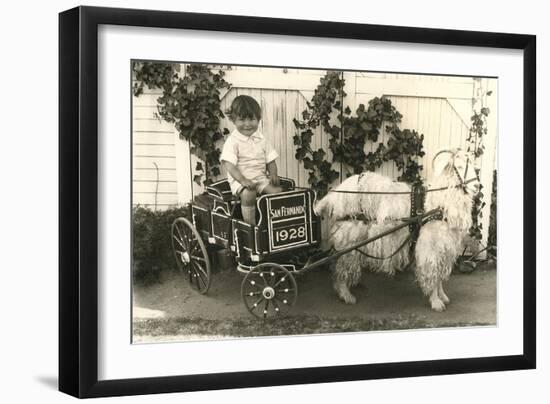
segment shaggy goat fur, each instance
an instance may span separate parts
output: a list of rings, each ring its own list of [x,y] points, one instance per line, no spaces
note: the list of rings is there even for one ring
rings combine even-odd
[[[441,207],[444,220],[432,220],[421,227],[415,250],[415,275],[422,292],[428,296],[433,310],[442,311],[450,301],[443,289],[443,283],[448,280],[453,265],[463,248],[463,240],[472,224],[471,212],[473,195],[477,192],[477,183],[467,184],[464,189],[459,185],[468,178],[458,178],[467,171],[465,163],[469,157],[460,151],[454,151],[451,155],[444,168],[428,185],[428,189],[445,188],[441,190],[427,193],[425,205],[426,211]],[[402,223],[399,219],[410,216],[410,194],[360,194],[331,192],[317,203],[315,208],[316,214],[337,219],[331,230],[330,242],[337,251],[350,247]],[[355,250],[341,256],[332,266],[334,287],[340,298],[352,305],[356,300],[349,289],[359,283],[362,267],[390,275],[407,266],[409,262],[409,244],[389,259],[381,260],[370,258]],[[368,192],[410,192],[410,185],[393,181],[379,174],[369,172],[351,177],[338,186],[336,190]],[[409,230],[404,228],[367,244],[359,249],[365,253],[377,257],[389,257],[400,247],[409,235]],[[355,220],[358,215],[366,217],[367,221]]]
[[[399,219],[410,215],[410,194],[369,194],[331,192],[319,201],[315,208],[317,214],[336,219],[341,219],[353,216],[363,215],[370,220],[381,223],[388,219]],[[389,178],[373,172],[368,172],[351,176],[342,182],[335,190],[341,191],[362,192],[410,192],[411,188],[408,184],[393,181]]]

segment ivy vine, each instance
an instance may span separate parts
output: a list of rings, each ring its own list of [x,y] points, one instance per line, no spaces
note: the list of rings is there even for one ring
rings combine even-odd
[[[307,109],[302,112],[303,121],[293,120],[295,127],[301,132],[292,138],[296,147],[295,158],[302,161],[305,169],[309,171],[308,184],[322,196],[326,191],[331,183],[339,177],[339,173],[332,168],[332,163],[325,159],[326,153],[323,149],[313,150],[311,144],[315,129],[320,125],[329,136],[329,147],[334,156],[341,154],[337,148],[341,131],[340,127],[330,124],[333,108],[341,108],[341,99],[346,95],[343,90],[344,81],[338,72],[329,72],[320,80],[320,84],[315,91],[311,101],[307,103]]]
[[[145,85],[152,89],[155,88],[171,91],[174,81],[177,80],[177,76],[181,69],[179,64],[160,63],[150,62],[139,62],[135,61],[132,65],[132,69],[134,74],[135,79],[133,87],[133,92],[135,96],[139,96],[143,94]]]
[[[487,134],[487,118],[490,113],[489,108],[481,106],[479,112],[475,110],[471,118],[471,125],[468,137],[466,140],[468,145],[467,150],[470,153],[477,159],[483,155],[485,148],[483,142],[483,136]],[[480,182],[479,191],[473,198],[472,217],[472,226],[469,231],[469,235],[474,239],[478,241],[482,239],[482,234],[483,226],[481,222],[483,215],[482,209],[487,205],[483,200],[484,195],[483,190],[483,186]],[[479,179],[480,173],[480,168],[474,164],[474,169],[476,177]],[[492,91],[486,91],[480,98],[484,95],[488,96],[492,95]]]
[[[173,123],[181,138],[190,142],[191,153],[203,160],[196,163],[195,171],[200,173],[194,175],[193,180],[199,184],[210,184],[214,178],[220,175],[219,160],[221,151],[215,144],[230,132],[227,128],[220,129],[220,120],[225,117],[220,108],[221,104],[220,90],[230,88],[230,84],[224,80],[225,71],[212,65],[194,64],[186,65],[183,76],[179,75],[181,65],[177,64],[146,62],[134,62],[133,69],[135,76],[134,95],[138,96],[143,93],[144,84],[149,87],[162,89],[162,94],[157,101],[158,116],[168,122]]]
[[[399,128],[402,116],[386,97],[377,97],[370,100],[367,107],[361,103],[353,116],[350,107],[343,108],[344,90],[345,81],[342,72],[329,71],[320,81],[311,102],[307,102],[307,109],[302,112],[302,120],[294,119],[294,124],[298,132],[293,138],[296,149],[295,157],[302,162],[309,173],[308,183],[321,197],[325,195],[333,181],[340,177],[340,173],[334,169],[333,164],[338,162],[346,172],[346,176],[367,171],[374,171],[388,161],[393,161],[401,173],[398,180],[410,183],[421,181],[420,173],[423,167],[417,162],[419,158],[424,156],[423,145],[424,136],[413,130]],[[321,149],[313,150],[311,144],[314,131],[320,126],[329,138],[329,149],[332,153],[331,161],[327,160],[325,151]],[[390,136],[386,145],[380,141],[375,151],[365,152],[366,141],[377,143],[383,127]],[[331,117],[336,113],[337,124],[332,124]]]

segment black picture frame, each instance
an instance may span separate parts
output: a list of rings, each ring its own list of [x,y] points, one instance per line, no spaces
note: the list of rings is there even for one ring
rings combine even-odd
[[[536,163],[535,159],[536,129],[536,36],[527,35],[313,21],[145,10],[78,7],[59,14],[59,295],[59,391],[78,397],[97,397],[313,383],[526,369],[536,368],[536,276],[535,272],[536,226]],[[203,30],[413,43],[518,49],[523,51],[523,146],[524,200],[523,219],[523,351],[521,355],[474,358],[257,371],[98,381],[98,74],[98,26],[102,24],[147,27]]]

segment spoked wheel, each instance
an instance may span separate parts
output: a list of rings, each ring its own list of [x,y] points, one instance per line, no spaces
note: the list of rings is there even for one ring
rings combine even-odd
[[[284,315],[296,301],[297,293],[297,284],[293,275],[286,269],[280,265],[273,263],[265,263],[257,266],[248,272],[241,284],[241,293],[243,301],[248,310],[256,317],[266,319]]]
[[[178,267],[183,274],[188,278],[190,285],[202,294],[206,294],[211,284],[211,265],[207,250],[197,230],[189,220],[180,217],[175,220],[172,225],[172,246]]]

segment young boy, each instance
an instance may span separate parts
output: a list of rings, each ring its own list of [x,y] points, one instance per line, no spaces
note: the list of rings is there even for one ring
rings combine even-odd
[[[249,96],[242,95],[235,98],[232,103],[230,109],[227,113],[229,118],[235,125],[235,129],[226,140],[220,158],[221,162],[227,172],[228,180],[233,194],[240,196],[242,212],[244,221],[252,225],[256,225],[255,210],[256,196],[263,193],[276,193],[282,191],[277,173],[277,166],[275,160],[279,157],[277,153],[258,129],[261,118],[261,108],[255,99]]]

